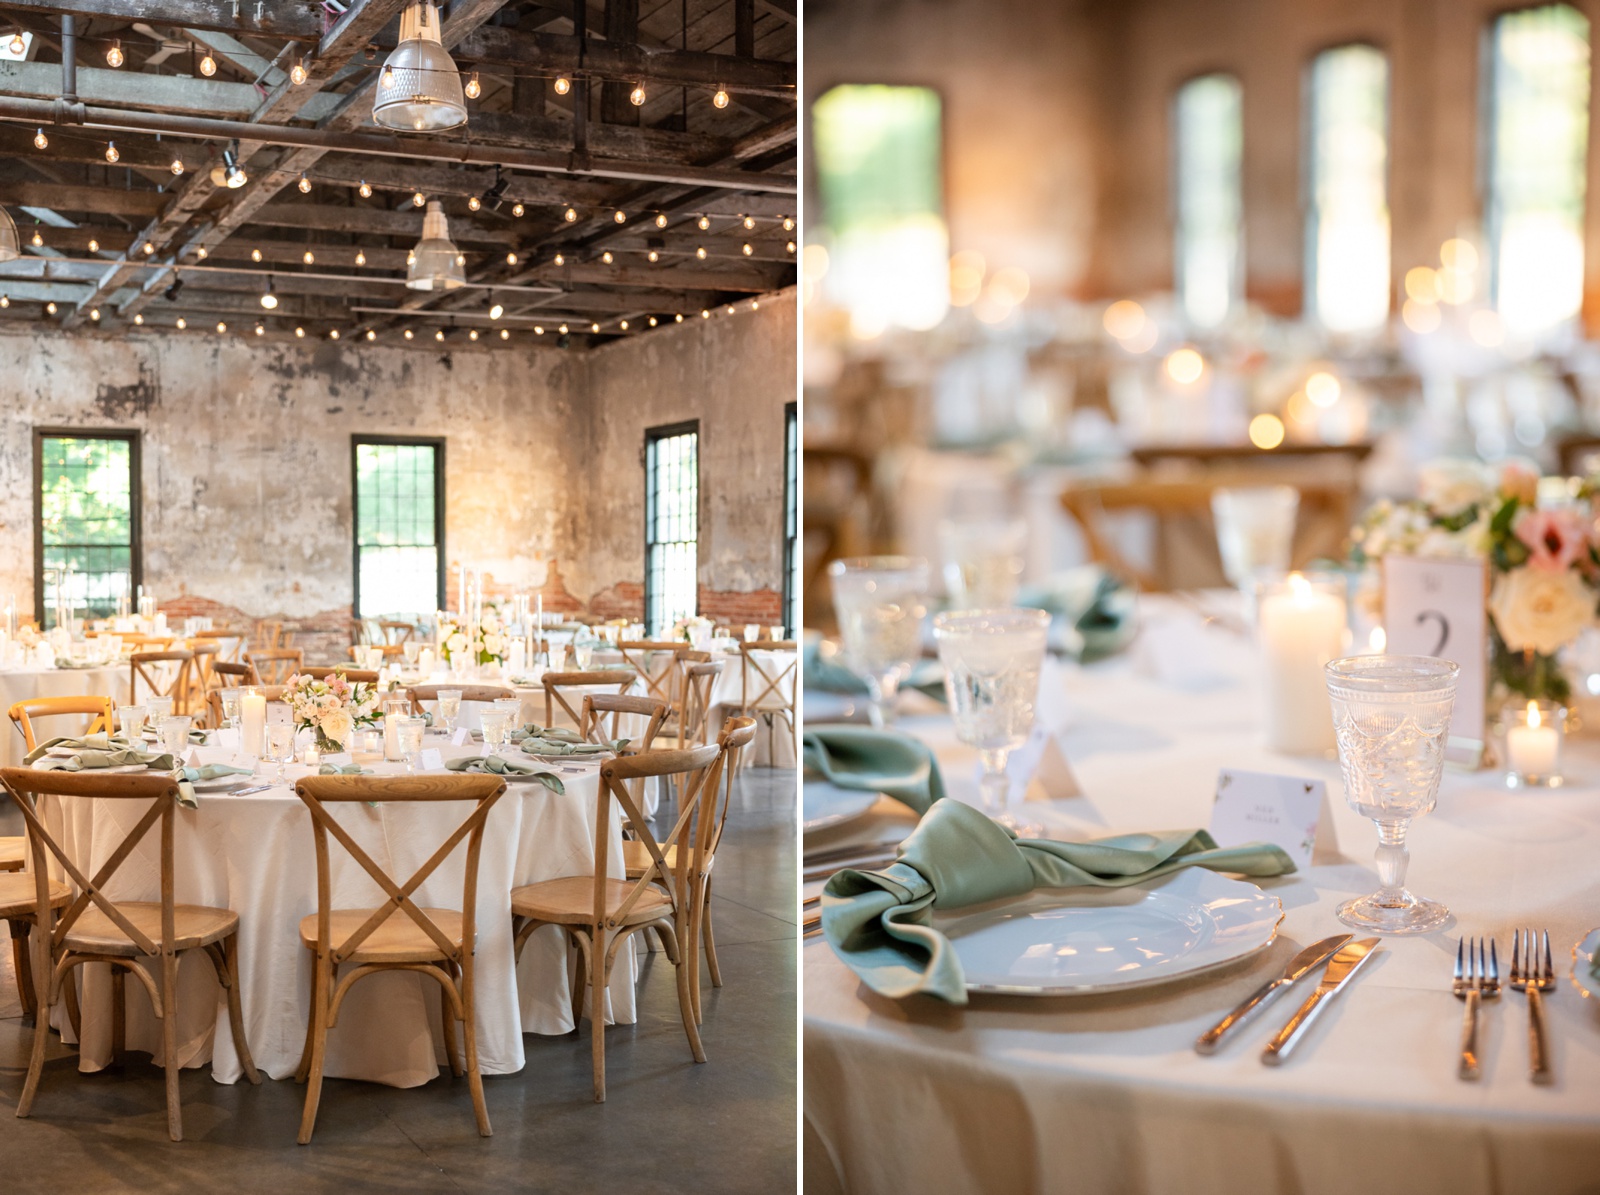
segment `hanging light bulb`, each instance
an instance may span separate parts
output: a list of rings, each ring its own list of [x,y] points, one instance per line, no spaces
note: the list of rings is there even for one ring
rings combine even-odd
[[[312,184],[307,175],[303,171],[297,183],[299,191],[304,194],[309,194],[312,188]]]
[[[542,336],[546,333],[542,325],[535,325],[534,331],[536,335]]]
[[[569,223],[575,222],[578,218],[578,214],[575,209],[569,206],[565,209],[564,218]]]
[[[443,329],[438,329],[435,333],[435,340],[441,342],[445,340],[445,333]]]
[[[707,249],[703,246],[696,247],[696,257],[701,260],[705,260],[707,256]]]
[[[169,170],[175,176],[180,176],[184,174],[185,170],[185,166],[181,158],[175,155],[169,164]]]
[[[196,253],[198,260],[204,260],[208,255],[208,249],[202,245],[197,249]]]
[[[500,337],[503,341],[509,340],[510,336],[509,329],[502,328],[499,333]]]
[[[89,316],[92,321],[97,322],[101,319],[101,313],[98,307],[90,308]]]
[[[482,89],[479,76],[479,72],[473,71],[465,86],[464,91],[465,97],[469,99],[478,99],[482,93]]]
[[[367,341],[375,341],[377,337],[376,331],[372,329],[368,329],[365,334]]]
[[[751,302],[751,311],[759,310],[759,301],[752,299]]]
[[[456,289],[466,284],[461,257],[455,245],[449,238],[448,221],[440,203],[434,201],[429,203],[423,226],[422,236],[412,253],[408,266],[406,285],[409,289],[430,291]]]
[[[783,217],[782,226],[785,231],[793,231],[795,227],[795,221],[793,217],[787,217]]]
[[[598,322],[591,323],[591,333],[599,333],[601,329]]]
[[[626,331],[629,327],[628,320],[624,319],[619,322],[619,330]]]
[[[602,262],[609,265],[613,263],[614,257],[611,251],[607,250],[602,253]]]
[[[95,238],[91,238],[88,243],[88,250],[92,253],[98,253],[100,248],[99,241]]]
[[[217,70],[217,64],[215,58],[208,52],[201,60],[199,64],[199,68],[202,74],[208,78],[214,76]]]
[[[414,337],[414,331],[410,328],[403,329],[403,338],[408,341],[412,340]]]
[[[227,324],[223,321],[219,321],[216,325],[216,332],[219,334],[224,334],[227,330]]]
[[[31,239],[31,243],[35,248],[42,247],[44,243],[41,233],[36,229]]]
[[[710,313],[708,309],[703,309],[700,316],[704,319],[709,319]]]
[[[258,322],[254,327],[254,334],[259,337],[265,335],[265,330],[264,325]]]
[[[185,318],[180,316],[176,321],[175,325],[178,330],[185,330],[187,327],[187,323]]]
[[[470,196],[468,202],[469,211],[478,212],[481,208],[481,201],[478,196]]]
[[[658,319],[654,316],[650,316],[648,322],[649,327],[653,328],[658,325]]]
[[[358,266],[364,266],[368,263],[363,250],[358,249],[353,263]]]
[[[556,94],[564,96],[570,92],[571,88],[571,82],[569,78],[565,76],[559,76],[555,79],[553,87]]]
[[[315,257],[313,251],[308,249],[303,252],[302,259],[305,265],[312,265],[315,261]]]
[[[626,213],[622,210],[619,209],[614,212],[614,222],[620,225],[625,223],[627,219]]]
[[[555,265],[559,267],[565,264],[563,255],[559,253],[554,255],[553,261]]]
[[[513,204],[511,211],[514,217],[522,217],[525,213],[525,208],[521,201]]]
[[[742,252],[746,257],[753,255],[753,246],[747,242],[742,245]]]
[[[308,72],[305,59],[302,55],[293,65],[290,72],[290,78],[294,85],[299,86],[307,82]]]
[[[106,53],[105,58],[108,66],[114,69],[122,66],[125,61],[125,56],[120,43],[120,39],[113,39]],[[15,49],[15,39],[13,39],[13,48]]]
[[[684,319],[683,313],[675,313],[675,322],[682,323]]]
[[[756,222],[753,216],[745,215],[742,219],[743,226],[747,230],[753,230],[756,226]]]
[[[514,266],[518,264],[519,258],[517,254],[513,251],[508,251],[506,258],[506,263],[511,266]]]
[[[464,267],[466,259],[464,253],[458,252],[456,258],[456,265]]]
[[[654,221],[657,227],[664,229],[668,223],[668,216],[664,213],[658,213]]]
[[[21,57],[27,52],[28,42],[23,33],[20,29],[11,38],[9,44],[10,53],[16,57]]]
[[[491,320],[498,320],[503,315],[504,309],[502,303],[496,302],[490,308],[488,313]]]
[[[468,334],[471,341],[476,342],[479,338],[479,332],[475,327],[474,329],[470,329]]]
[[[155,247],[152,242],[146,241],[143,246],[143,251],[147,257],[155,254]]]
[[[697,227],[702,231],[706,231],[710,229],[711,223],[709,217],[705,215],[701,215],[697,221]]]
[[[650,263],[657,263],[660,259],[660,254],[658,250],[652,249],[647,252],[647,258]]]
[[[133,321],[136,325],[141,326],[144,324],[144,318],[142,313],[136,313]]]
[[[265,309],[271,310],[277,308],[279,301],[275,293],[274,279],[269,275],[266,287],[259,300],[261,306]]]
[[[105,160],[109,163],[116,163],[121,156],[115,146],[114,141],[108,141],[104,154]]]
[[[305,330],[303,326],[297,326],[294,333],[297,338],[304,338],[305,334]]]
[[[713,103],[716,108],[720,109],[724,109],[728,107],[730,100],[729,95],[725,88],[719,86],[713,97]]]
[[[629,94],[629,100],[635,106],[642,106],[646,101],[646,93],[642,82],[635,85]]]
[[[47,148],[49,143],[47,136],[43,132],[42,127],[38,127],[33,142],[36,148],[41,151]]]
[[[262,251],[258,248],[253,248],[250,254],[252,261],[258,263],[262,261]]]
[[[564,335],[569,332],[569,326],[565,323],[563,323],[558,326],[558,332]]]
[[[786,245],[786,251],[791,255],[796,252],[796,242],[789,240]]]
[[[426,197],[420,190],[413,193],[412,201],[415,207],[423,207],[427,202]]]
[[[47,314],[52,315],[57,314],[58,309],[57,305],[53,300],[47,303],[46,308]]]
[[[358,188],[359,195],[363,198],[370,198],[373,192],[371,185],[363,178],[360,182]]]
[[[426,1],[413,4],[401,14],[400,42],[387,58],[372,108],[372,118],[378,125],[392,129],[438,132],[462,126],[468,118],[462,81],[456,65],[440,41],[441,25],[436,5]]]

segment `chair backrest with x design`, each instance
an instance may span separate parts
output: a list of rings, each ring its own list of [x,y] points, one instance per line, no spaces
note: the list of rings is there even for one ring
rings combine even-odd
[[[726,719],[718,735],[719,757],[715,766],[719,774],[715,776],[708,775],[702,801],[702,811],[696,825],[696,858],[692,863],[692,874],[703,875],[710,869],[725,825],[731,803],[732,783],[737,767],[739,754],[753,742],[756,730],[755,720],[747,715]]]
[[[396,620],[380,620],[379,625],[385,644],[398,646],[410,641],[416,633],[416,626],[408,622]]]
[[[97,696],[65,696],[61,697],[42,697],[16,702],[8,709],[8,715],[22,734],[28,750],[32,751],[39,743],[32,722],[34,718],[74,715],[91,717],[81,734],[111,733],[115,730],[113,698]]]
[[[133,704],[138,704],[144,696],[172,697],[175,711],[186,712],[193,675],[193,655],[187,650],[136,652],[130,656],[130,695]],[[161,665],[176,664],[170,672]],[[140,694],[141,680],[147,692]]]
[[[615,694],[622,695],[637,681],[639,675],[630,669],[559,672],[546,672],[542,678],[545,695],[545,726],[554,726],[556,705],[562,709],[575,727],[583,726],[581,709],[574,707],[572,698],[580,696],[569,691],[577,689],[612,689]]]
[[[295,648],[275,648],[247,652],[245,658],[252,670],[255,684],[285,684],[288,677],[301,670],[303,663],[304,650]]]
[[[413,686],[407,692],[411,705],[412,714],[419,716],[424,712],[423,702],[437,702],[439,690],[460,690],[462,704],[474,702],[490,704],[497,700],[506,699],[518,696],[512,688],[499,686],[453,684],[447,682]]]
[[[218,647],[218,662],[238,663],[247,642],[246,632],[237,629],[219,628],[199,631],[192,637],[195,639],[215,642]]]
[[[630,735],[627,754],[652,750],[654,740],[669,712],[667,704],[658,698],[623,694],[586,694],[582,702],[579,732],[589,742],[607,744],[624,737],[620,731],[620,718],[625,715],[640,715],[648,719],[643,735]]]
[[[791,640],[739,644],[741,656],[741,709],[747,712],[755,710],[787,710],[792,713],[794,708],[795,680],[799,660],[795,642]],[[787,662],[771,656],[776,652],[795,653]]]
[[[470,1001],[479,864],[486,818],[507,787],[502,776],[477,775],[373,777],[336,776],[303,778],[294,786],[311,815],[315,843],[318,890],[318,954],[337,964],[349,958],[370,936],[392,917],[403,913],[427,936],[442,956],[463,969],[463,999]],[[412,875],[402,883],[369,855],[328,808],[341,803],[440,802],[475,802],[471,812]],[[333,890],[329,838],[334,839],[387,896],[387,900],[341,942],[332,941]],[[465,840],[466,846],[461,912],[461,936],[459,944],[413,900],[414,893]]]
[[[710,769],[721,760],[722,749],[713,744],[687,749],[669,749],[616,757],[602,764],[596,809],[593,917],[595,924],[619,924],[650,886],[658,881],[680,906],[690,900],[689,883],[694,871],[694,816],[701,807],[702,794],[716,781]],[[659,841],[647,832],[639,835],[651,858],[639,878],[628,881],[628,890],[613,904],[608,898],[610,835],[613,797],[621,807],[624,819],[637,829],[648,824],[629,783],[650,776],[680,776],[677,819],[668,834]],[[662,848],[668,844],[677,846],[673,863],[669,866]]]
[[[374,670],[352,668],[344,664],[318,665],[304,665],[299,671],[299,675],[325,681],[336,675],[342,676],[349,683],[360,683],[377,684],[380,674]]]
[[[680,665],[682,676],[677,722],[679,748],[709,741],[709,715],[713,689],[725,666],[723,661],[689,662]]]
[[[646,686],[647,694],[668,702],[675,709],[678,698],[678,679],[676,667],[678,652],[686,646],[682,642],[640,640],[620,642],[617,646],[624,664],[636,670]],[[673,665],[664,668],[659,665],[662,655],[672,657]]]

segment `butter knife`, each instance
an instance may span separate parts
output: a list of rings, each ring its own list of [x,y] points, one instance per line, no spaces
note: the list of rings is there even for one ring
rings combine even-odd
[[[1208,1056],[1217,1050],[1225,1036],[1251,1019],[1292,985],[1311,971],[1324,963],[1349,941],[1353,935],[1346,933],[1327,938],[1305,948],[1291,959],[1280,974],[1261,987],[1196,1040],[1194,1047],[1197,1053]]]
[[[1317,987],[1263,1051],[1262,1062],[1267,1065],[1278,1065],[1285,1059],[1332,997],[1345,986],[1360,968],[1372,957],[1379,942],[1378,937],[1348,943],[1333,957]]]

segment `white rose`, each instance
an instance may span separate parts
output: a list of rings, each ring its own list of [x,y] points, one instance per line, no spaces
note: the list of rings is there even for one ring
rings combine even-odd
[[[348,711],[341,709],[325,712],[320,721],[321,729],[325,737],[335,743],[343,744],[348,738],[353,728],[353,721]]]
[[[446,643],[446,647],[449,652],[453,654],[466,649],[467,645],[467,640],[465,635],[459,632],[451,634]]]
[[[1594,618],[1595,596],[1574,571],[1551,572],[1524,567],[1503,575],[1495,582],[1490,601],[1490,611],[1507,646],[1514,651],[1533,650],[1541,654],[1551,654],[1572,641]]]
[[[501,636],[493,633],[486,633],[483,638],[483,649],[491,655],[498,655],[502,653],[503,643]]]
[[[1419,497],[1442,518],[1459,514],[1474,505],[1490,502],[1496,491],[1496,478],[1490,469],[1478,460],[1442,459],[1423,466],[1419,473]]]

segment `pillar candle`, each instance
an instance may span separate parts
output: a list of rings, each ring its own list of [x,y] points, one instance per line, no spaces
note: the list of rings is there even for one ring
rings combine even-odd
[[[402,756],[400,749],[398,735],[399,721],[404,715],[397,713],[387,713],[384,718],[384,758],[391,761],[400,760]]]
[[[1316,586],[1299,574],[1291,574],[1286,583],[1262,596],[1259,618],[1265,669],[1268,744],[1274,750],[1291,753],[1315,753],[1331,750],[1335,745],[1331,709],[1323,673],[1323,665],[1343,654],[1346,623],[1345,600],[1329,586]]]
[[[240,718],[241,750],[244,755],[260,758],[264,751],[264,740],[266,720],[266,697],[258,693],[245,693],[240,696]]]
[[[1506,740],[1507,761],[1511,770],[1519,775],[1546,777],[1557,775],[1559,768],[1560,732],[1557,726],[1544,723],[1537,702],[1529,702],[1525,716],[1525,724],[1508,726]]]

